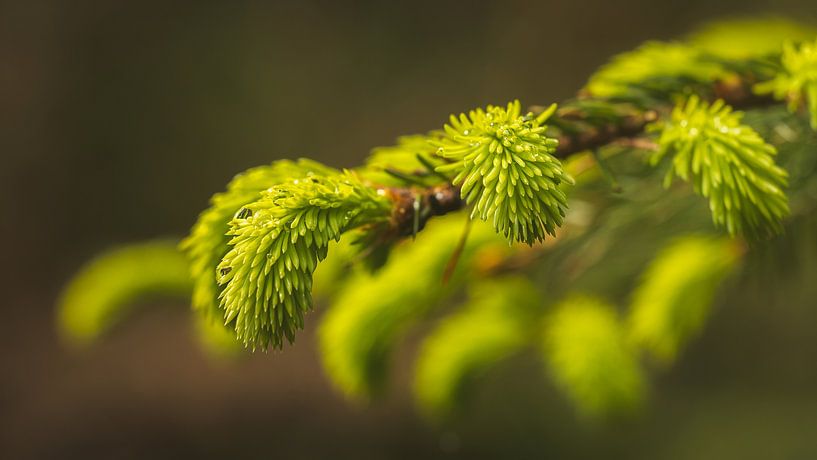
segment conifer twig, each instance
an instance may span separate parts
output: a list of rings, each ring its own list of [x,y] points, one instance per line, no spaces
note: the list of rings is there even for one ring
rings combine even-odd
[[[553,156],[563,160],[575,154],[636,138],[643,134],[647,125],[657,120],[660,113],[668,112],[673,105],[668,101],[650,108],[640,108],[628,102],[615,102],[594,98],[588,94],[580,93],[578,98],[566,101],[555,113],[551,123],[561,132],[556,136],[559,141]],[[387,189],[394,202],[390,233],[397,238],[413,235],[417,231],[422,230],[430,218],[461,210],[466,204],[460,197],[460,188],[451,184],[445,184],[422,189],[408,187]],[[716,81],[710,89],[711,99],[719,99],[736,108],[764,107],[776,102],[772,97],[754,94],[751,89],[756,82],[754,76],[736,76]],[[605,103],[617,115],[602,122],[595,121],[593,112],[584,108],[594,102]],[[420,203],[419,216],[415,222],[415,196]],[[531,107],[535,113],[545,109],[541,107]]]

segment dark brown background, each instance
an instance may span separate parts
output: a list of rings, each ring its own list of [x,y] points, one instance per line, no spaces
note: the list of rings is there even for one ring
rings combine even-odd
[[[0,337],[0,458],[180,458],[184,457],[367,458],[487,457],[620,458],[817,458],[817,345],[814,309],[763,302],[725,306],[677,367],[656,377],[651,408],[640,420],[608,427],[582,423],[549,385],[533,356],[521,357],[488,375],[475,396],[466,421],[456,428],[436,431],[413,412],[407,387],[410,350],[402,353],[389,397],[370,408],[350,406],[331,390],[320,369],[312,335],[314,322],[284,354],[261,354],[235,363],[208,361],[193,343],[187,313],[181,305],[146,310],[114,336],[83,355],[69,353],[56,339],[52,317],[54,300],[64,280],[90,255],[113,244],[168,234],[182,236],[213,191],[218,191],[235,172],[279,158],[309,156],[337,166],[358,164],[371,147],[390,143],[395,136],[439,127],[448,113],[519,97],[526,104],[545,103],[570,96],[604,59],[650,38],[669,39],[708,18],[770,12],[817,20],[814,1],[599,1],[352,3],[324,1],[190,3],[151,1],[117,2],[71,1],[20,1],[0,5],[0,205],[2,333]]]

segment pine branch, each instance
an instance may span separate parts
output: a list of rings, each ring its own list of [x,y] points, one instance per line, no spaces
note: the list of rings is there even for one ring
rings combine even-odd
[[[347,397],[366,400],[382,391],[392,353],[411,328],[469,287],[465,307],[440,322],[420,348],[414,391],[429,415],[451,415],[469,380],[509,355],[536,343],[556,383],[587,416],[617,415],[638,408],[647,392],[640,361],[642,351],[668,364],[703,327],[719,285],[738,265],[746,242],[794,230],[762,251],[814,233],[811,223],[796,231],[813,213],[817,174],[814,156],[816,139],[805,118],[785,113],[810,111],[811,128],[817,130],[817,46],[812,29],[792,35],[788,26],[772,37],[750,24],[736,32],[712,29],[689,42],[652,42],[618,56],[592,76],[585,89],[559,106],[533,107],[525,114],[518,101],[451,116],[442,130],[398,138],[396,145],[374,149],[362,167],[343,172],[308,160],[282,161],[245,171],[214,197],[181,246],[186,262],[171,243],[154,243],[113,251],[85,267],[67,289],[60,308],[60,327],[68,337],[88,342],[117,323],[133,300],[144,294],[192,293],[200,338],[206,349],[228,356],[243,346],[253,349],[282,348],[302,328],[314,294],[334,299],[319,329],[321,354],[328,376]],[[708,201],[708,211],[680,187],[662,191],[649,168],[660,165]],[[643,272],[627,309],[620,291]],[[618,184],[612,173],[619,173],[625,194],[615,196],[599,179]],[[415,243],[392,244],[425,228]],[[734,238],[709,236],[717,226]],[[742,113],[738,110],[773,105],[779,107]],[[667,245],[654,259],[643,253]],[[524,271],[531,279],[504,276]],[[651,154],[627,157],[638,149]],[[465,213],[431,220],[468,208]]]
[[[554,128],[558,142],[552,155],[562,161],[576,154],[635,138],[644,134],[647,126],[657,120],[660,114],[668,114],[674,105],[669,98],[648,108],[641,107],[631,102],[617,102],[595,97],[584,90],[577,98],[564,102],[551,118],[550,123]],[[388,194],[393,201],[390,237],[398,238],[413,234],[415,219],[415,197],[420,201],[419,229],[423,229],[429,219],[463,209],[467,204],[461,197],[461,187],[449,183],[425,188],[410,186],[388,188]],[[742,76],[732,75],[717,81],[703,91],[708,100],[722,100],[733,108],[740,109],[764,107],[776,103],[775,99],[767,95],[758,95],[751,90],[757,82],[757,77],[750,73]],[[546,109],[542,107],[531,107],[533,114],[541,114]]]

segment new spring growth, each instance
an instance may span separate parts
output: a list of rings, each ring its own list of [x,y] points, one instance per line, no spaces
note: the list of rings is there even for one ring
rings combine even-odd
[[[303,328],[304,313],[312,308],[312,275],[318,263],[326,257],[329,241],[338,240],[345,231],[359,226],[383,221],[390,216],[391,202],[361,181],[354,173],[346,171],[335,176],[311,176],[274,186],[262,194],[259,200],[245,206],[246,212],[240,212],[230,224],[231,248],[218,266],[218,283],[224,287],[220,295],[220,307],[224,312],[225,323],[234,325],[237,336],[245,345],[264,349],[271,345],[276,348],[282,348],[284,337],[292,343],[296,330]]]
[[[562,225],[567,205],[565,193],[561,188],[563,183],[573,184],[573,180],[564,170],[561,163],[553,154],[558,144],[557,140],[546,136],[544,124],[557,108],[554,104],[537,116],[531,113],[522,116],[520,102],[515,100],[504,107],[492,106],[451,117],[440,139],[430,141],[439,148],[436,154],[453,162],[437,167],[439,172],[454,174],[453,184],[461,186],[461,195],[472,208],[471,218],[478,217],[485,221],[491,221],[496,231],[510,240],[531,244],[543,241],[546,234],[554,235],[556,229]]]
[[[775,164],[776,149],[751,128],[741,123],[742,113],[737,112],[720,100],[710,104],[700,100],[696,95],[676,106],[669,120],[652,128],[660,130],[659,149],[650,160],[654,165],[668,154],[672,155],[672,166],[664,180],[667,187],[671,182],[673,174],[692,183],[696,192],[708,198],[713,220],[716,225],[725,229],[732,235],[743,235],[752,238],[764,237],[782,232],[782,219],[789,214],[788,200],[783,190],[787,185],[787,172]]]

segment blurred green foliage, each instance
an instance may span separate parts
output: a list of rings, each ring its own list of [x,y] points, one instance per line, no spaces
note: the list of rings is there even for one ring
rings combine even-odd
[[[707,59],[700,49],[683,43],[648,42],[635,50],[618,55],[591,77],[585,89],[595,96],[608,98],[623,97],[632,97],[633,93],[645,92],[652,93],[681,92],[689,82],[706,83],[727,75],[727,71],[721,63]]]
[[[817,41],[810,41],[797,45],[789,41],[784,45],[781,61],[782,71],[778,72],[772,80],[755,85],[755,90],[760,93],[771,93],[779,100],[788,101],[789,110],[794,111],[804,105],[810,112],[811,127],[817,131]]]
[[[58,326],[63,336],[72,343],[82,346],[89,344],[118,324],[132,308],[136,302],[147,296],[158,297],[166,296],[183,298],[189,295],[192,285],[187,261],[176,248],[176,242],[169,240],[159,240],[125,246],[107,251],[82,267],[65,289],[59,302]]]
[[[471,285],[466,302],[458,311],[443,318],[423,341],[418,352],[415,372],[414,389],[418,402],[425,411],[436,417],[451,416],[463,398],[467,385],[498,362],[523,349],[529,344],[536,324],[535,319],[542,306],[541,294],[526,278],[508,277]]]
[[[796,22],[780,17],[750,18],[752,17],[711,22],[699,28],[689,35],[686,40],[697,49],[709,54],[727,58],[741,59],[753,56],[772,54],[778,52],[783,44],[789,41],[799,42],[813,39],[817,32],[816,26]]]
[[[659,253],[645,272],[639,285],[634,292],[628,320],[629,336],[635,343],[663,362],[670,362],[676,358],[680,349],[690,338],[699,333],[707,318],[717,290],[726,276],[733,271],[741,255],[742,249],[739,244],[731,240],[693,235],[684,237],[670,244]]]
[[[475,223],[461,255],[456,271],[447,283],[442,283],[446,268],[451,258],[451,250],[463,236],[464,220],[462,215],[451,215],[432,221],[414,242],[403,244],[394,249],[387,264],[377,272],[357,271],[343,282],[343,288],[334,296],[331,307],[324,316],[319,331],[320,346],[324,367],[335,385],[347,396],[357,399],[368,399],[382,387],[390,355],[409,327],[454,293],[470,274],[471,265],[478,251],[508,251],[506,242],[495,235],[489,226]]]
[[[546,360],[557,383],[575,403],[580,411],[592,416],[606,415],[631,411],[639,407],[644,396],[646,386],[634,348],[628,344],[625,332],[614,308],[601,300],[582,296],[571,296],[564,300],[545,320],[542,349]]]

